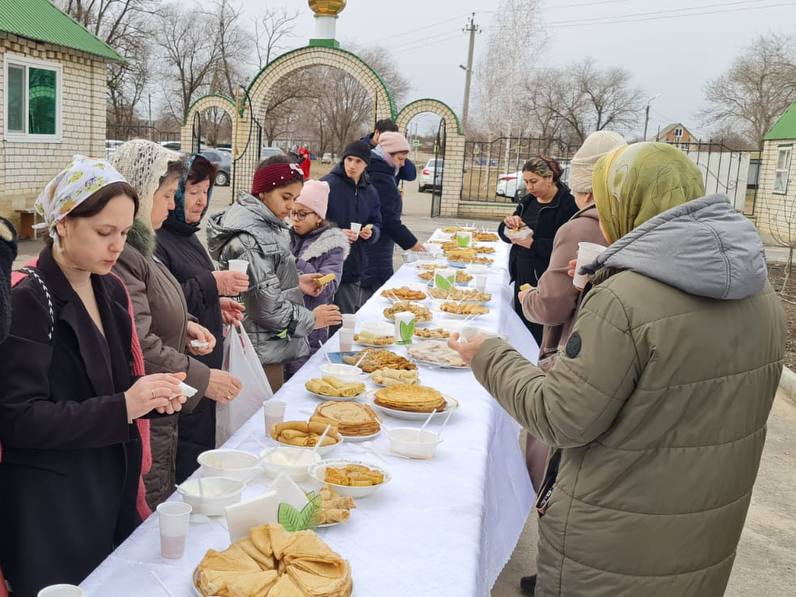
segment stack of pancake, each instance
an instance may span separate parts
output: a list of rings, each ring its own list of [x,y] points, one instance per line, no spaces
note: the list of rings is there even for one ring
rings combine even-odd
[[[343,437],[354,437],[369,436],[379,433],[381,428],[379,418],[373,409],[368,405],[352,402],[324,402],[318,406],[310,420],[311,423],[330,424],[334,425]]]
[[[430,413],[436,409],[438,413],[444,411],[446,407],[445,397],[438,390],[426,386],[399,384],[379,389],[375,392],[374,403],[385,408],[410,412]]]
[[[241,539],[222,552],[209,550],[195,571],[195,584],[203,596],[234,597],[267,597],[271,596],[312,597],[349,597],[352,592],[352,576],[348,562],[332,550],[312,531],[289,532],[277,524],[268,524],[252,528],[246,538]]]

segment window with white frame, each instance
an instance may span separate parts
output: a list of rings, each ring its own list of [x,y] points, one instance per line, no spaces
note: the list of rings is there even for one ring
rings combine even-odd
[[[776,164],[774,186],[773,192],[779,194],[785,194],[787,191],[792,150],[792,145],[779,146]]]
[[[5,139],[13,141],[51,142],[61,140],[61,109],[62,97],[61,90],[62,68],[60,64],[41,61],[21,56],[7,54],[5,58]]]

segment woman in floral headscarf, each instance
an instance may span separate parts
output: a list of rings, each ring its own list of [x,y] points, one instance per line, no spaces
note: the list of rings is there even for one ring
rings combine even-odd
[[[0,345],[0,442],[4,451],[0,467],[0,563],[12,587],[14,596],[29,597],[48,584],[81,582],[141,521],[136,505],[143,446],[135,420],[165,406],[171,414],[181,406],[179,382],[183,375],[155,374],[134,381],[132,327],[124,285],[110,273],[125,244],[139,202],[136,192],[108,162],[78,156],[46,187],[35,203],[49,230],[49,243],[40,253],[36,267],[23,270],[27,275],[12,288],[11,299],[14,315],[8,339]]]

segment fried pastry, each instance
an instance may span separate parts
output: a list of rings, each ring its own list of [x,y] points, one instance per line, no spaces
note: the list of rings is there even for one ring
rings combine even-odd
[[[363,465],[350,464],[343,467],[333,467],[327,466],[325,469],[325,482],[330,484],[355,487],[361,487],[378,485],[384,482],[384,475],[380,472]]]
[[[480,291],[474,288],[456,288],[446,289],[432,288],[428,291],[434,299],[446,299],[456,301],[483,302],[487,302],[491,300],[491,294]]]
[[[312,447],[316,446],[326,427],[326,423],[298,421],[287,421],[273,425],[271,433],[273,439],[281,443],[293,446],[304,447]],[[323,441],[322,446],[327,446],[336,444],[341,441],[341,437],[335,425],[332,425],[332,427]]]
[[[381,346],[387,346],[395,343],[395,335],[378,335],[368,331],[361,331],[354,335],[354,341],[363,344],[367,344]]]
[[[414,335],[421,338],[428,339],[446,339],[450,337],[450,332],[442,328],[416,328]]]
[[[489,313],[489,308],[483,305],[475,303],[459,302],[445,302],[440,306],[440,310],[444,312],[460,315],[480,315]]]
[[[426,294],[422,291],[405,286],[392,289],[387,289],[382,291],[381,295],[387,298],[396,299],[403,301],[412,301],[423,300],[426,298]]]
[[[386,368],[374,371],[371,375],[371,379],[374,383],[385,386],[400,384],[417,384],[419,380],[417,370],[402,370]]]
[[[459,270],[456,273],[456,284],[462,284],[470,282],[473,278],[473,276],[463,271]],[[424,271],[419,274],[419,278],[424,281],[431,281],[434,275],[433,271]]]
[[[343,357],[344,363],[354,365],[358,363],[360,368],[366,373],[371,373],[379,369],[385,368],[407,370],[413,370],[417,368],[413,363],[404,357],[387,350],[379,349],[366,349],[366,350],[350,355]]]
[[[410,312],[415,315],[416,321],[423,322],[431,321],[432,317],[432,313],[428,308],[416,303],[402,301],[394,304],[384,310],[383,315],[389,320],[394,320],[396,314],[402,312]]]
[[[445,397],[437,390],[426,386],[400,384],[390,386],[377,390],[374,395],[374,403],[385,408],[410,412],[416,412],[429,413],[435,410],[440,413],[446,409]]]
[[[475,232],[473,236],[473,240],[477,242],[495,242],[499,240],[498,235],[492,232]]]
[[[325,402],[317,407],[310,421],[324,424],[331,423],[336,426],[339,433],[345,437],[369,436],[378,433],[381,429],[379,417],[369,405],[352,402]]]

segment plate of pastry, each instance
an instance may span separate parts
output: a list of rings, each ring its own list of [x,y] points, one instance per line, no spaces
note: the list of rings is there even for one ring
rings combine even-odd
[[[322,461],[310,467],[309,471],[310,477],[321,483],[327,484],[341,495],[360,499],[371,495],[391,480],[391,475],[386,469],[363,461],[343,459],[332,459]]]
[[[396,340],[394,332],[394,325],[384,322],[367,322],[362,324],[354,336],[354,341],[363,346],[379,348],[394,345]]]
[[[469,367],[457,352],[448,347],[447,343],[436,340],[428,340],[415,343],[407,349],[409,356],[419,363],[435,367],[461,369],[468,369]]]
[[[380,386],[387,386],[401,384],[415,385],[419,383],[419,375],[417,370],[405,370],[386,368],[382,368],[371,373],[370,378],[373,383]]]
[[[318,406],[309,421],[324,424],[333,424],[344,440],[350,442],[365,441],[376,438],[381,432],[380,418],[370,405],[366,404],[347,402],[326,402]]]
[[[459,402],[455,399],[440,392],[434,388],[426,386],[404,384],[389,386],[375,390],[369,394],[369,398],[372,402],[374,409],[395,418],[407,420],[424,421],[436,409],[435,416],[445,414],[459,407]]]
[[[431,288],[428,290],[431,297],[438,300],[443,300],[474,303],[485,303],[491,301],[492,297],[490,293],[480,291],[474,288],[459,288],[455,287],[450,289]]]
[[[457,270],[455,280],[456,284],[464,284],[468,283],[474,279],[472,275],[460,269],[461,270]],[[419,277],[422,281],[427,282],[433,281],[434,275],[434,270],[429,270],[427,271],[423,271],[419,273]]]
[[[470,302],[457,302],[447,301],[439,304],[439,311],[449,318],[454,319],[474,319],[490,312],[489,308],[482,304]]]
[[[405,370],[415,370],[417,366],[405,357],[384,349],[368,348],[362,351],[351,353],[345,353],[342,359],[345,364],[355,365],[356,363],[366,373],[371,373],[379,369],[385,368]]]
[[[427,294],[419,288],[408,286],[402,286],[397,288],[386,289],[381,292],[381,296],[393,302],[400,301],[421,301],[427,299]]]
[[[415,321],[421,323],[431,321],[433,316],[431,311],[425,306],[415,302],[403,301],[399,301],[384,309],[383,313],[385,318],[389,321],[394,321],[396,313],[409,312],[415,315]]]
[[[310,449],[314,449],[325,430],[327,423],[308,421],[286,421],[273,425],[269,432],[273,440],[281,445]],[[344,440],[333,424],[332,427],[324,439],[322,446],[317,450],[323,457]]]
[[[324,377],[311,379],[305,382],[305,389],[312,395],[322,400],[329,401],[351,401],[355,400],[365,392],[365,384],[360,382],[349,382],[341,380],[333,376],[322,376]]]

